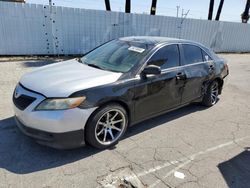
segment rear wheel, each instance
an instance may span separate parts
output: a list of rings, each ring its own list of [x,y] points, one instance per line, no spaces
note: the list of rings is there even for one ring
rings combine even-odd
[[[118,142],[125,132],[127,128],[128,122],[128,118],[126,110],[120,105],[118,104],[110,104],[100,108],[91,118],[86,126],[86,141],[91,145],[95,147],[100,149],[104,149],[114,145]]]
[[[202,104],[209,107],[215,105],[217,103],[218,99],[219,89],[219,85],[218,81],[214,80],[216,81],[214,81],[208,86],[206,94],[205,94],[203,99]]]

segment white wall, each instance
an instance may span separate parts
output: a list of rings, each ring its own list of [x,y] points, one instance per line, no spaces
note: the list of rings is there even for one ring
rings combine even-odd
[[[112,39],[124,36],[139,35],[153,35],[189,39],[200,42],[218,52],[250,52],[250,25],[246,24],[225,22],[221,22],[191,19],[185,19],[162,16],[154,16],[138,14],[128,14],[117,12],[109,12],[97,10],[90,10],[73,8],[59,7],[53,6],[53,7],[31,4],[0,2],[0,55],[24,55],[47,54],[82,54],[90,50],[96,46],[102,43]]]

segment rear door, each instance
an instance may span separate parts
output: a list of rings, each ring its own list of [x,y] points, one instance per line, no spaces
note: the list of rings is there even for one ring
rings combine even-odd
[[[137,120],[145,119],[150,116],[158,113],[175,107],[180,105],[181,99],[181,93],[180,91],[183,86],[183,82],[176,79],[176,75],[179,73],[180,57],[179,52],[179,48],[177,44],[172,44],[163,47],[156,51],[154,55],[150,58],[147,64],[151,64],[156,65],[161,67],[162,73],[159,75],[148,75],[146,79],[140,78],[136,81],[135,88],[135,112]]]
[[[186,76],[186,80],[183,91],[182,96],[182,104],[188,103],[199,98],[203,95],[205,84],[209,79],[209,77],[213,74],[214,68],[213,62],[211,58],[198,46],[191,44],[181,44],[181,49],[183,57],[182,66]]]

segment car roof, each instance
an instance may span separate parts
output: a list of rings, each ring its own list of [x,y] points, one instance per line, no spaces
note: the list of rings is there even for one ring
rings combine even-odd
[[[219,59],[219,57],[209,48],[208,48],[202,44],[198,42],[193,41],[184,39],[172,38],[167,37],[149,36],[131,36],[127,37],[123,37],[118,39],[121,40],[131,42],[135,42],[142,43],[146,45],[151,45],[155,46],[168,43],[186,43],[196,45],[203,49],[206,53],[207,53],[214,59]]]
[[[132,42],[137,42],[142,43],[148,45],[156,45],[164,43],[190,43],[200,45],[199,43],[193,41],[181,39],[175,38],[164,37],[152,36],[131,36],[127,37],[124,37],[120,38],[120,40]]]

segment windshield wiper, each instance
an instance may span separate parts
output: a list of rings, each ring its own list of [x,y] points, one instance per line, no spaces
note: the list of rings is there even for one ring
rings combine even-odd
[[[97,68],[103,70],[103,68],[95,64],[87,64],[87,63],[85,64],[91,67]]]
[[[82,58],[76,58],[77,61],[81,63],[83,63],[81,59]]]
[[[89,64],[85,62],[81,62],[84,63],[84,64],[89,66],[92,67],[97,68],[103,70],[114,72],[120,72],[122,71],[118,71],[107,69],[98,65],[94,64]]]

